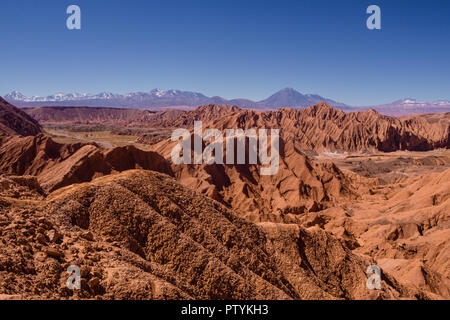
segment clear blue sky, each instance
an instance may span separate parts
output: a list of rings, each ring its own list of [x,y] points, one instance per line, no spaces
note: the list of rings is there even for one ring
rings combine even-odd
[[[352,105],[382,104],[407,96],[424,100],[450,99],[450,0],[392,0],[386,1],[344,0],[340,1],[306,0],[285,1],[237,0],[186,0],[180,1],[120,0],[2,0],[0,4],[0,95],[17,89],[26,95],[46,95],[58,92],[84,92],[97,93],[103,91],[119,93],[150,90],[156,88],[196,91],[212,96],[219,95],[225,98],[247,98],[259,100],[287,86],[292,87],[303,93],[316,93]],[[82,31],[70,31],[66,29],[66,7],[71,4],[78,4],[82,11]],[[366,28],[366,8],[372,4],[380,5],[382,12],[382,31],[371,31]]]

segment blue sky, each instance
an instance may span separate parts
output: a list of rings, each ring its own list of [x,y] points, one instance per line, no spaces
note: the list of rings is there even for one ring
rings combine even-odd
[[[306,0],[287,1],[229,0],[186,0],[182,1],[120,0],[2,0],[0,4],[0,95],[17,89],[26,95],[46,95],[58,92],[83,92],[96,93],[104,91],[119,93],[150,90],[156,88],[196,91],[212,96],[219,95],[225,98],[246,98],[260,100],[285,87],[292,87],[303,93],[316,93],[352,105],[366,105],[386,103],[400,98],[409,97],[425,100],[450,99],[450,0],[386,1],[344,0],[340,1]],[[82,31],[69,31],[66,27],[66,8],[71,4],[80,5],[82,12]],[[372,4],[380,5],[382,14],[382,29],[371,31],[366,28],[366,8]]]

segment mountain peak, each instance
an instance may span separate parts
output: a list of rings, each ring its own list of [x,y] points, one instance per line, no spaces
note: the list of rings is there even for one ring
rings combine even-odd
[[[280,92],[299,92],[294,89],[295,88],[290,87],[285,87],[285,88],[279,91]]]
[[[298,95],[302,95],[303,97],[303,94],[302,94],[298,91],[291,87],[287,87],[275,93],[276,94],[287,94]]]
[[[260,104],[274,107],[278,108],[289,107],[300,107],[302,108],[313,105],[317,103],[326,99],[319,96],[318,99],[314,99],[306,95],[304,95],[292,88],[288,87],[281,90],[274,94],[268,98],[260,102]]]
[[[26,98],[21,92],[17,91],[12,91],[12,92],[6,95],[5,96],[5,100],[11,99],[14,100],[21,100],[25,98]]]
[[[398,101],[404,104],[412,104],[420,102],[416,99],[410,98],[403,98],[405,99],[400,99],[402,100]]]

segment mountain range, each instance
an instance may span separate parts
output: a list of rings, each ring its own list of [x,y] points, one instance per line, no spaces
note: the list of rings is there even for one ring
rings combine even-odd
[[[236,99],[228,100],[218,96],[209,97],[201,93],[177,90],[169,90],[155,89],[148,92],[139,92],[124,94],[124,95],[105,92],[97,94],[73,93],[65,94],[59,93],[45,97],[36,96],[28,97],[17,91],[14,91],[4,96],[5,100],[19,106],[51,105],[66,106],[101,106],[131,108],[155,108],[181,106],[192,107],[211,104],[222,105],[222,104],[233,105],[243,108],[268,109],[287,107],[299,107],[303,108],[323,101],[332,106],[339,107],[346,107],[345,104],[314,94],[303,94],[291,88],[285,88],[264,100],[256,102],[248,99]]]
[[[254,101],[247,99],[234,99],[228,100],[218,96],[209,97],[201,93],[187,91],[154,89],[148,92],[137,92],[125,94],[116,94],[108,92],[103,92],[98,94],[74,93],[65,94],[59,93],[44,97],[37,96],[27,97],[18,91],[14,91],[4,96],[5,100],[17,106],[23,107],[38,106],[68,106],[107,107],[159,110],[163,108],[188,108],[203,105],[231,105],[246,109],[266,110],[283,108],[284,107],[303,108],[323,102],[347,112],[373,109],[385,115],[398,116],[404,116],[412,114],[450,112],[450,101],[442,100],[431,102],[425,102],[410,98],[398,100],[388,104],[367,106],[352,106],[315,94],[303,94],[292,88],[286,88],[261,101]]]

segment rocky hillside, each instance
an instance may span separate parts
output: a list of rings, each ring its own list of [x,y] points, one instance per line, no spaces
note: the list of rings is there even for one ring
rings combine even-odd
[[[119,299],[356,299],[433,297],[426,292],[399,283],[386,272],[383,276],[383,290],[367,290],[365,270],[371,260],[354,254],[338,240],[323,230],[313,229],[307,230],[295,225],[264,224],[259,226],[238,218],[234,213],[218,203],[178,184],[167,175],[149,171],[128,171],[123,173],[99,178],[90,183],[65,187],[53,193],[44,200],[15,200],[1,195],[0,210],[0,231],[3,240],[0,244],[0,294],[3,299],[25,298],[30,299],[88,298]],[[73,291],[66,288],[67,269],[71,264],[81,267],[82,290]]]
[[[395,275],[396,279],[419,288],[423,288],[437,295],[448,299],[450,294],[450,170],[406,178],[395,184],[373,186],[372,195],[365,193],[358,202],[342,204],[336,207],[302,216],[297,222],[304,226],[317,226],[344,240],[354,253],[375,257],[379,266]]]
[[[36,135],[42,131],[40,124],[34,119],[21,110],[5,101],[4,99],[0,97],[0,135],[20,135],[25,136]]]
[[[24,137],[15,136],[7,138],[0,146],[0,173],[15,175],[27,175],[36,176],[45,191],[51,191],[71,184],[90,181],[95,177],[132,169],[157,170],[168,174],[172,174],[170,166],[166,160],[154,152],[143,151],[132,146],[118,147],[110,149],[103,149],[94,144],[60,144],[55,142],[48,136],[41,134],[36,136]]]

